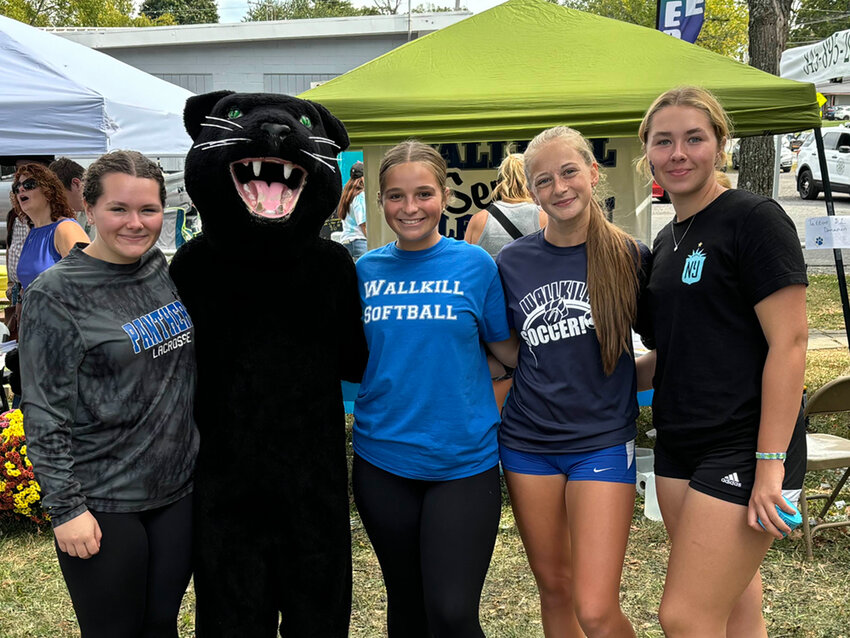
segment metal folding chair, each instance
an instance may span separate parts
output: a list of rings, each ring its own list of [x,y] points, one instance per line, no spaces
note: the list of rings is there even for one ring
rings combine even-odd
[[[812,536],[820,530],[842,526],[850,526],[850,518],[837,521],[822,521],[844,487],[850,477],[850,440],[830,434],[807,433],[807,471],[847,468],[831,494],[806,495],[805,485],[800,498],[800,510],[803,521],[802,526],[808,560],[813,558],[812,545]],[[850,376],[844,376],[833,380],[823,386],[808,399],[804,413],[808,423],[809,417],[816,415],[850,411]],[[808,501],[825,500],[824,504],[816,518],[816,525],[810,525],[809,518]]]

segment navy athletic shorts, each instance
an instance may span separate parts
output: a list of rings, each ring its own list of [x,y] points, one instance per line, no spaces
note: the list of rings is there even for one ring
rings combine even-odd
[[[576,453],[534,453],[515,451],[500,444],[500,459],[504,470],[520,474],[545,476],[563,474],[573,481],[594,481],[635,484],[636,480],[636,471],[634,459],[634,440],[629,442],[598,450]]]

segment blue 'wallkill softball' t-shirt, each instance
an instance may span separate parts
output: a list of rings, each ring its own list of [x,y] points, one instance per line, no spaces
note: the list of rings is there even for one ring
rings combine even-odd
[[[475,475],[496,465],[498,458],[496,430],[499,419],[482,342],[496,342],[509,338],[503,291],[495,263],[482,248],[444,237],[435,246],[421,251],[402,251],[392,243],[366,254],[356,263],[365,331],[370,357],[356,401],[353,443],[355,452],[371,464],[402,477],[427,480],[446,480]]]

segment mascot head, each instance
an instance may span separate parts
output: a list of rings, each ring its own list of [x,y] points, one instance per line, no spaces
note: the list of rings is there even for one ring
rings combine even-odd
[[[227,90],[190,97],[184,109],[184,124],[194,143],[186,158],[185,177],[187,191],[202,217],[204,235],[216,248],[248,252],[262,259],[264,248],[279,254],[279,249],[318,236],[323,222],[335,210],[342,187],[336,155],[347,148],[349,140],[343,125],[321,105],[289,96],[274,94],[237,94]]]

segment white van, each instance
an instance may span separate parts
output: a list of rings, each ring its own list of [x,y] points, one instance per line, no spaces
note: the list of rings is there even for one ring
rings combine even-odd
[[[823,130],[823,137],[827,168],[833,192],[843,192],[850,193],[850,128],[840,126]],[[823,184],[814,134],[810,134],[799,150],[797,160],[797,189],[801,198],[808,200],[815,199],[823,189]]]

